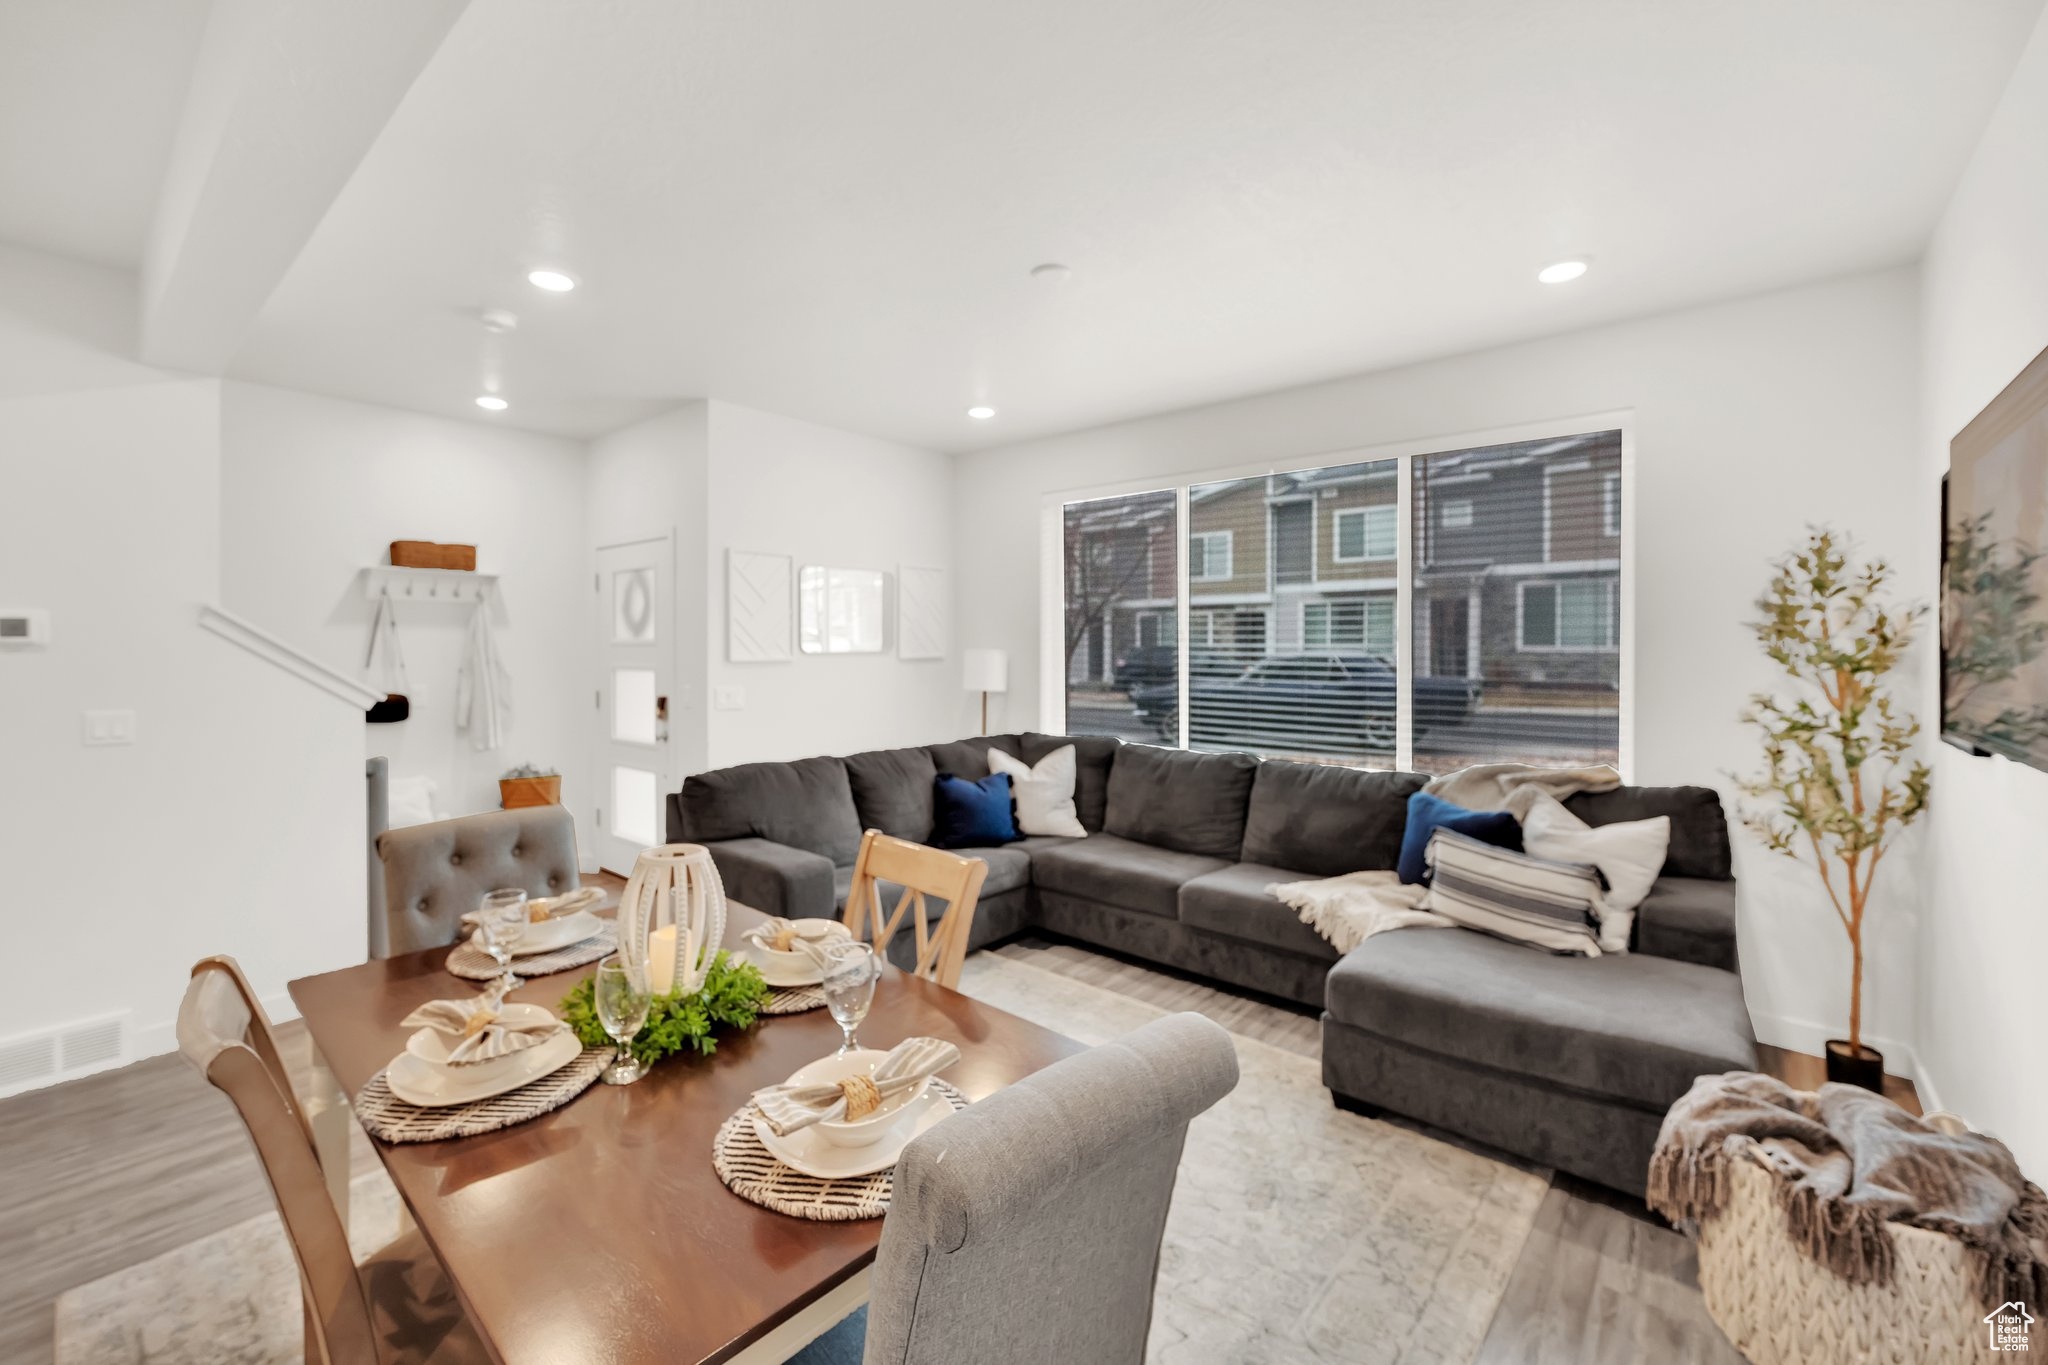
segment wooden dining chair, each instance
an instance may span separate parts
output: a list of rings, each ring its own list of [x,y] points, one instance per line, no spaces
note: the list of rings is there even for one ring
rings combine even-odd
[[[294,1092],[267,1018],[234,959],[214,956],[196,964],[179,1012],[176,1030],[181,1053],[235,1104],[261,1161],[299,1267],[304,1311],[305,1357],[309,1365],[464,1365],[489,1359],[432,1254],[414,1229],[357,1264],[352,1256],[346,1224],[328,1191],[309,1120]]]
[[[789,1365],[1039,1365],[1045,1362],[1142,1365],[1150,1325],[1163,1233],[1189,1124],[1236,1086],[1239,1066],[1230,1034],[1201,1015],[1181,1013],[1153,1021],[1119,1039],[1054,1064],[967,1107],[909,1142],[899,1159],[873,1270],[869,1305],[791,1356]]]
[[[899,839],[871,829],[863,835],[845,905],[844,922],[856,940],[871,940],[877,953],[886,955],[889,943],[908,917],[914,929],[914,954],[910,959],[912,973],[948,988],[957,988],[978,898],[988,870],[985,861]],[[944,902],[946,907],[934,928],[927,897]],[[893,911],[883,912],[884,892],[897,898]]]

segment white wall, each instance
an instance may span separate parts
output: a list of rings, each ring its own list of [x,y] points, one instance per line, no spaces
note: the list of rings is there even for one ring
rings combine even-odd
[[[1826,521],[1856,533],[1868,549],[1924,571],[1933,517],[1915,461],[1916,277],[1902,268],[989,451],[959,459],[955,519],[974,550],[959,561],[959,645],[1009,649],[1012,689],[991,725],[1006,730],[1038,722],[1039,520],[1045,494],[1155,477],[1168,485],[1195,473],[1304,457],[1623,409],[1634,411],[1636,452],[1635,781],[1728,786],[1724,773],[1753,767],[1756,747],[1736,718],[1746,695],[1773,677],[1743,625],[1767,576],[1766,561],[1798,541],[1807,522]],[[1772,860],[1737,833],[1745,987],[1762,1038],[1814,1052],[1846,1019],[1847,945],[1810,872]],[[1874,916],[1865,1028],[1898,1064],[1908,1063],[1914,1021],[1912,871],[1903,857]]]
[[[707,762],[711,766],[940,741],[973,732],[959,678],[957,642],[944,660],[904,661],[893,651],[875,655],[797,656],[789,663],[733,663],[727,660],[725,606],[727,550],[788,553],[797,565],[880,569],[890,574],[891,612],[897,571],[902,564],[951,568],[955,561],[953,461],[943,456],[714,400],[709,405],[709,519],[702,546],[708,589],[708,690],[730,685],[744,689],[744,709],[709,712]]]
[[[285,980],[361,959],[364,930],[362,738],[359,712],[198,628],[198,608],[218,595],[220,383],[152,370],[131,361],[132,277],[0,247],[0,499],[10,515],[0,542],[0,603],[51,608],[54,640],[48,649],[0,651],[0,881],[7,889],[8,950],[0,959],[0,1038],[128,1009],[140,1051],[164,1050],[190,963],[213,952],[240,956],[261,994],[283,1012]],[[80,712],[87,709],[133,709],[138,741],[129,747],[84,748]]]
[[[2048,1100],[2038,1048],[2048,1033],[2048,1004],[2038,976],[2048,957],[2048,857],[2048,774],[2001,760],[1976,758],[1936,745],[1921,945],[1921,1054],[1940,1102],[2007,1140],[2035,1180],[2048,1179]],[[1929,514],[1922,534],[1934,536],[1932,513],[1951,438],[2048,344],[2048,81],[2048,24],[2038,28],[1931,244],[1924,270],[1924,429],[1915,489]],[[1930,667],[1924,711],[1933,717],[1938,698]]]
[[[374,607],[363,595],[364,567],[387,562],[392,539],[419,539],[477,544],[479,571],[501,575],[492,622],[511,681],[513,715],[503,747],[481,752],[454,724],[456,682],[473,606],[401,600],[397,609],[412,714],[406,722],[367,728],[370,752],[387,755],[393,777],[423,774],[437,782],[440,811],[451,816],[498,808],[497,777],[514,764],[535,763],[562,771],[565,805],[586,814],[590,661],[577,642],[589,639],[584,520],[584,452],[577,442],[239,382],[224,383],[221,440],[221,590],[226,606],[341,671],[383,687],[381,663],[374,678],[362,668]]]

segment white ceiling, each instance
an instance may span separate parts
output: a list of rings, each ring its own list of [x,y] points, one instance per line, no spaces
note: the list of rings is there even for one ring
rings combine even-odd
[[[133,269],[139,264],[207,13],[207,0],[0,0],[0,240],[104,265]]]
[[[583,437],[705,394],[936,449],[966,450],[1915,258],[2038,14],[2042,0],[1742,0],[1683,6],[1628,0],[1115,0],[865,0],[589,0],[471,0],[276,291],[229,369],[252,379]],[[106,141],[131,173],[89,177],[104,238],[88,242],[73,205],[21,207],[13,25],[61,31],[64,11],[108,0],[0,0],[0,234],[102,258],[133,258],[138,212],[110,182],[148,179],[143,152],[169,137],[144,116],[176,81],[136,79],[129,52],[45,98],[93,108],[117,80],[142,92],[61,138],[73,159]],[[189,45],[189,5],[156,3],[158,43],[172,57]],[[1536,267],[1574,252],[1594,257],[1592,273],[1569,287],[1537,285]],[[585,285],[570,296],[542,295],[522,278],[540,263],[571,270]],[[522,325],[490,347],[472,317],[487,305],[515,309]],[[513,405],[491,418],[471,404],[489,372]],[[1052,259],[1075,270],[1064,287],[1034,284],[1028,268]],[[981,400],[1001,410],[988,424],[963,416]]]

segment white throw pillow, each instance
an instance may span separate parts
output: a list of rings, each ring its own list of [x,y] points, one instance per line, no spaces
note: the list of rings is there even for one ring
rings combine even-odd
[[[1523,822],[1523,846],[1533,856],[1559,861],[1589,863],[1598,867],[1608,883],[1601,914],[1600,947],[1608,953],[1626,952],[1636,910],[1651,891],[1665,860],[1670,840],[1670,821],[1667,816],[1591,827],[1546,793],[1533,803]]]
[[[1077,771],[1075,746],[1066,744],[1048,754],[1032,767],[992,746],[986,750],[991,772],[1010,775],[1019,829],[1025,834],[1084,838],[1087,832],[1079,821],[1074,799]]]

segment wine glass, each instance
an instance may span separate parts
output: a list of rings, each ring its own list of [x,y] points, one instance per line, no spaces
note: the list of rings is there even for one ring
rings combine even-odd
[[[822,973],[821,988],[831,1015],[842,1029],[844,1040],[836,1055],[844,1055],[858,1048],[856,1028],[869,1012],[880,967],[872,947],[866,943],[855,941],[831,944],[827,949]]]
[[[601,1025],[618,1046],[617,1057],[601,1076],[605,1083],[617,1085],[629,1084],[641,1077],[646,1069],[632,1056],[631,1043],[645,1022],[652,999],[644,973],[616,953],[601,960],[596,969],[593,986],[594,1005]]]
[[[508,990],[518,984],[518,977],[510,970],[513,953],[526,932],[528,920],[527,893],[520,888],[501,888],[489,892],[483,897],[478,917],[477,940],[497,963],[501,971],[500,990]]]

